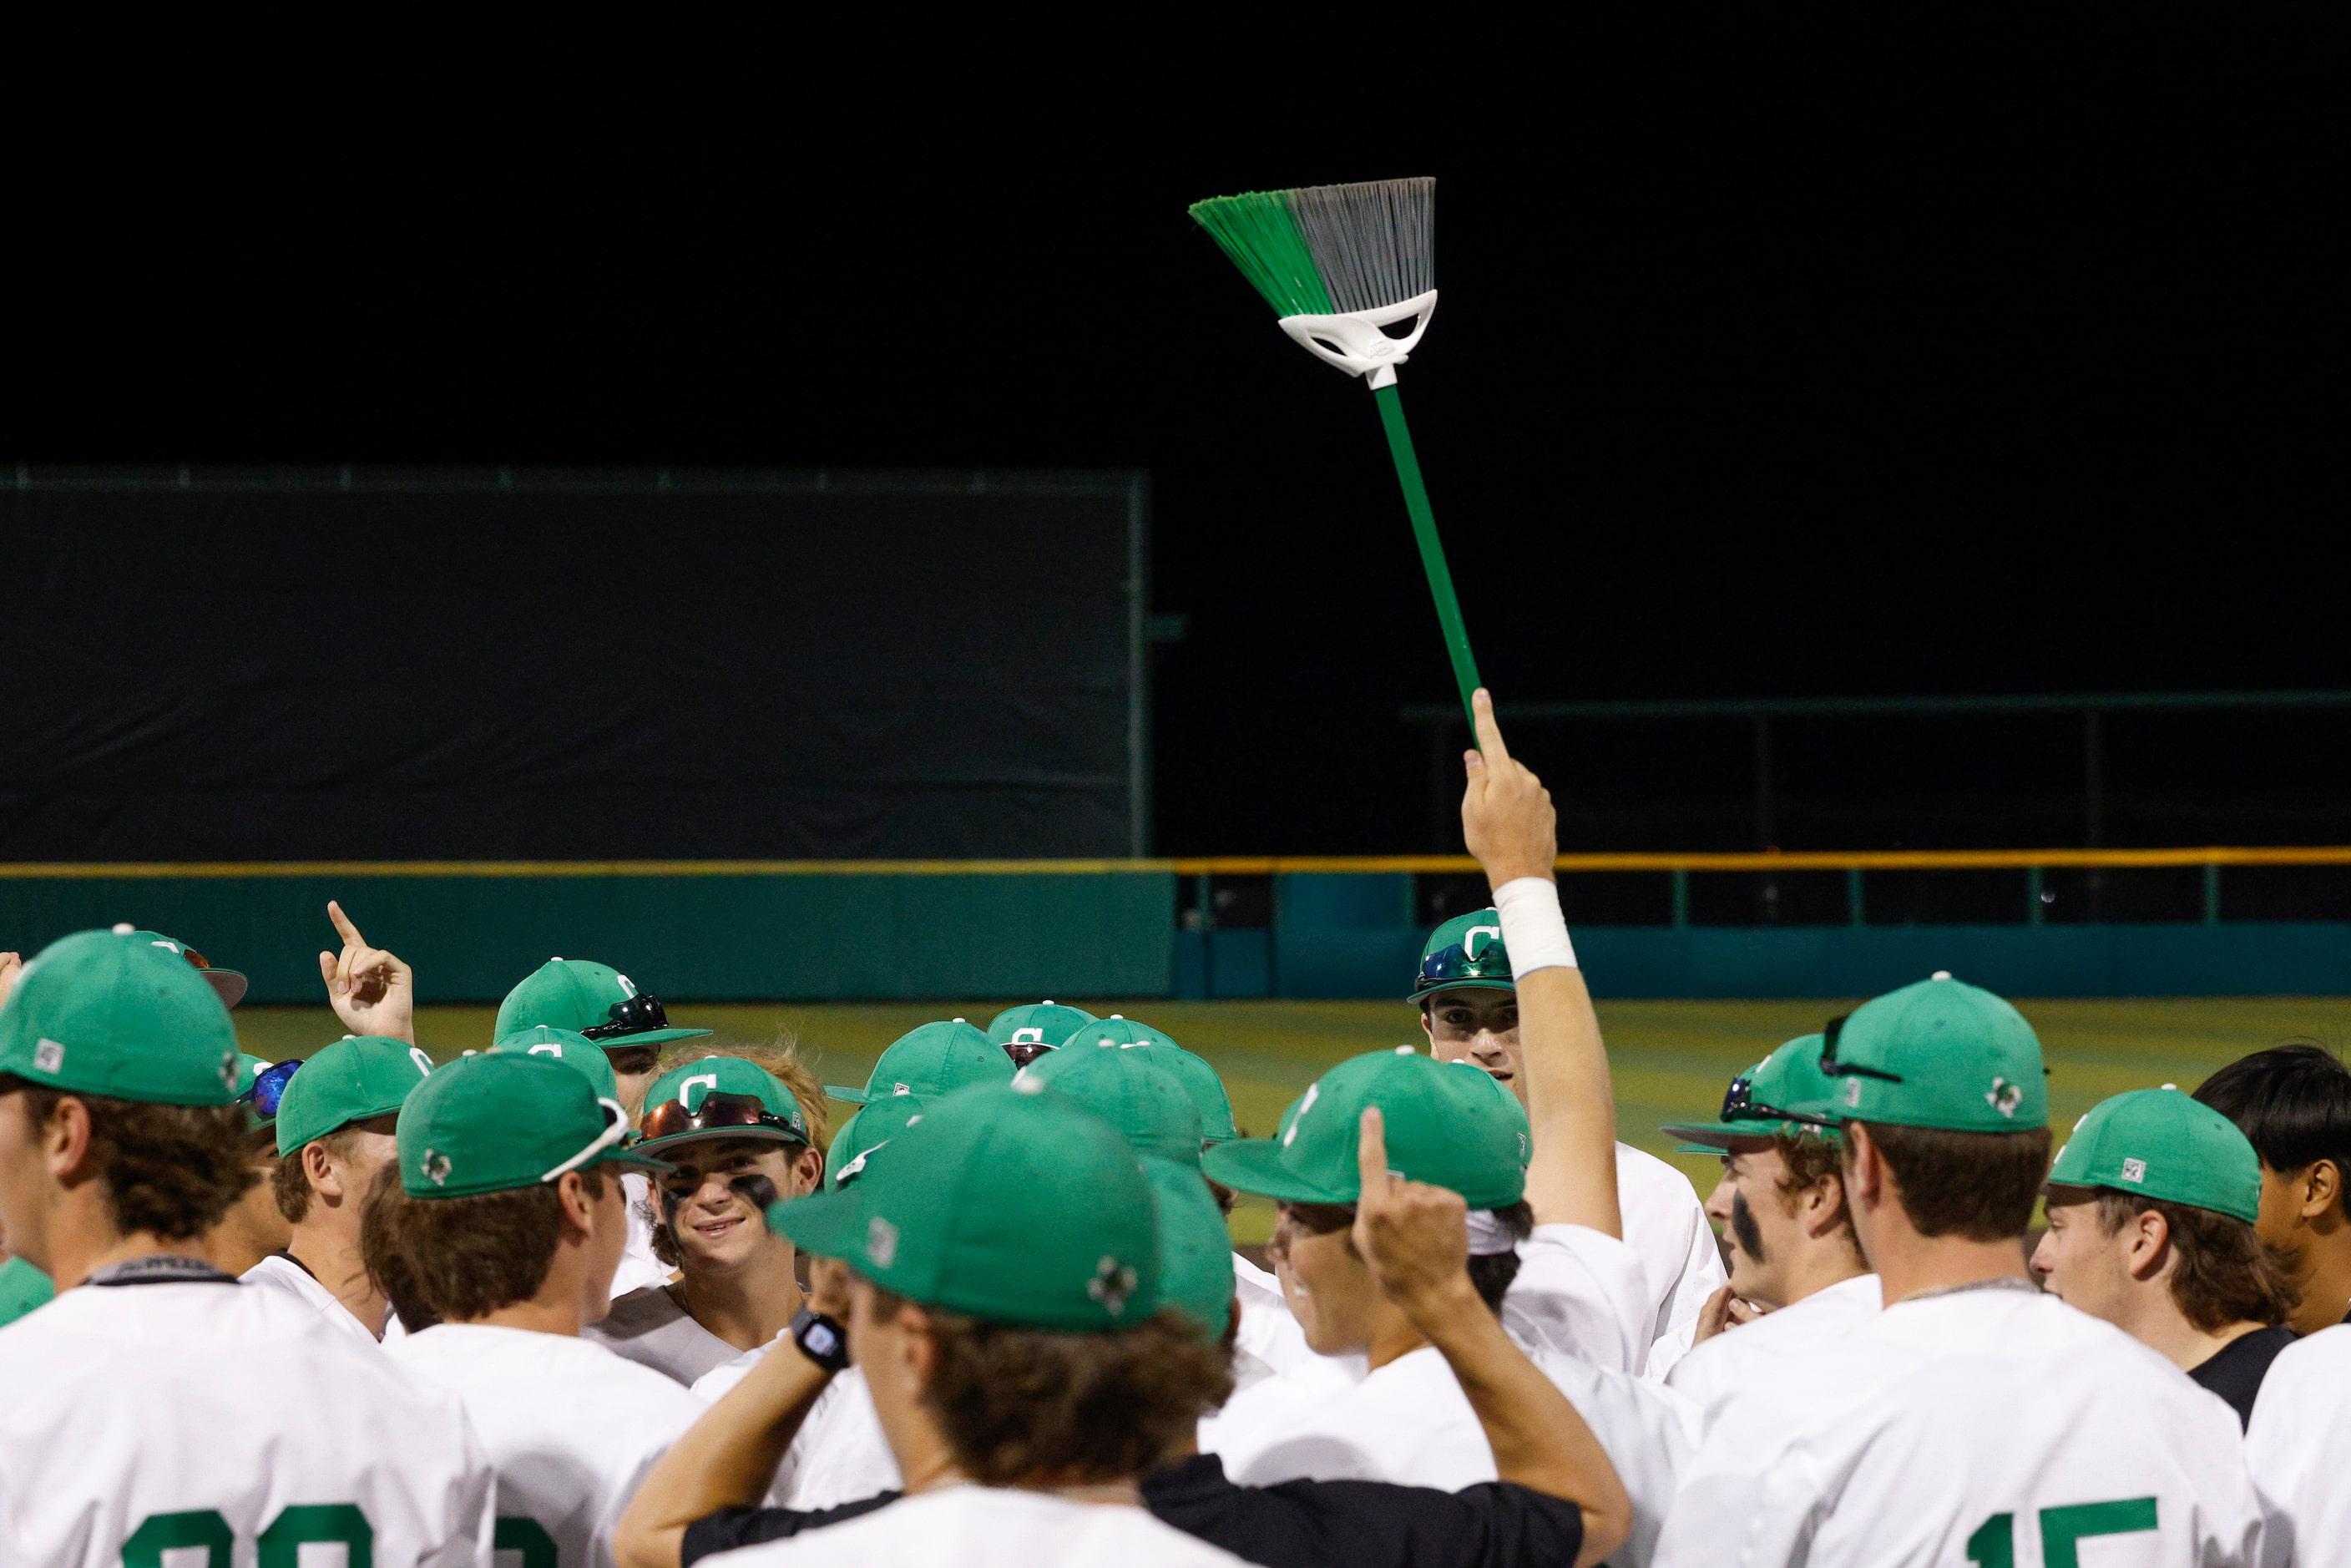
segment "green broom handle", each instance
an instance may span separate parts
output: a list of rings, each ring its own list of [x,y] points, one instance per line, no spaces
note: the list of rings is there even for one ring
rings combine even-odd
[[[1471,695],[1481,685],[1446,559],[1437,529],[1396,385],[1388,384],[1374,391],[1399,479],[1473,740],[1476,734]]]

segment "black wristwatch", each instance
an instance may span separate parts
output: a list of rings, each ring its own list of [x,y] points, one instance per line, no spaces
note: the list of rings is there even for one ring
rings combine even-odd
[[[847,1369],[850,1364],[845,1330],[837,1319],[803,1307],[795,1315],[790,1323],[791,1338],[805,1356],[827,1371],[837,1374]]]

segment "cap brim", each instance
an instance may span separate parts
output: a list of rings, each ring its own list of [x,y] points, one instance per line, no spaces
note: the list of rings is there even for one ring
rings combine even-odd
[[[235,1008],[250,988],[247,977],[240,972],[219,968],[205,968],[198,971],[212,987],[225,1008]]]
[[[1671,1152],[1677,1155],[1719,1155],[1725,1151],[1711,1145],[1687,1143],[1674,1145]]]
[[[592,1037],[592,1042],[608,1051],[664,1043],[674,1040],[711,1036],[715,1031],[710,1030],[665,1028],[619,1036]]]
[[[1216,1145],[1203,1153],[1200,1168],[1205,1176],[1238,1191],[1294,1202],[1315,1203],[1353,1203],[1357,1194],[1328,1191],[1311,1186],[1281,1164],[1281,1144],[1274,1138],[1236,1140]]]
[[[861,1105],[870,1103],[870,1096],[864,1089],[849,1086],[826,1085],[824,1091],[828,1098],[839,1102]]]
[[[1702,1152],[1721,1152],[1735,1137],[1768,1141],[1771,1134],[1768,1127],[1715,1123],[1699,1124],[1663,1124],[1658,1129],[1661,1134],[1685,1140],[1687,1144]]]
[[[702,1129],[642,1141],[631,1146],[638,1152],[671,1149],[689,1143],[716,1141],[723,1139],[767,1141],[813,1146],[809,1137],[777,1128],[762,1126],[737,1126]]]
[[[1448,990],[1485,988],[1510,991],[1516,990],[1515,980],[1473,978],[1448,981],[1416,989],[1410,993],[1406,999],[1413,1002],[1418,1002],[1431,996]]]
[[[765,1213],[769,1230],[790,1239],[799,1249],[813,1256],[835,1259],[859,1267],[864,1264],[862,1242],[867,1232],[860,1193],[853,1186],[850,1190],[816,1193],[776,1202]]]
[[[646,1155],[642,1152],[643,1145],[630,1145],[607,1151],[597,1158],[587,1162],[588,1166],[609,1165],[629,1166],[657,1174],[666,1174],[678,1168],[669,1162]]]

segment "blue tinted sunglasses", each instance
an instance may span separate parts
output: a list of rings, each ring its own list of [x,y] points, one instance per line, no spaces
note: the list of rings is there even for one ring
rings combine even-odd
[[[249,1107],[256,1122],[272,1121],[277,1114],[287,1084],[303,1063],[301,1059],[293,1059],[275,1063],[256,1073],[253,1085],[238,1100]]]

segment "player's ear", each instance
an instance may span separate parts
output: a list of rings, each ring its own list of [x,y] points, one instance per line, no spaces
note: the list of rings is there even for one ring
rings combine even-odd
[[[90,1150],[91,1124],[87,1104],[74,1096],[66,1096],[58,1101],[47,1124],[36,1130],[50,1176],[61,1181],[72,1181],[94,1173],[85,1170]]]
[[[585,1179],[578,1170],[563,1173],[557,1182],[556,1190],[566,1229],[584,1239],[593,1237],[597,1225],[596,1204],[588,1191]],[[605,1181],[617,1179],[608,1173]]]
[[[795,1157],[792,1165],[793,1192],[796,1197],[815,1191],[821,1186],[824,1171],[824,1155],[812,1147],[803,1147]]]
[[[2152,1278],[2162,1266],[2168,1250],[2168,1219],[2158,1211],[2151,1208],[2137,1212],[2130,1227],[2131,1235],[2128,1251],[2128,1266],[2134,1278],[2144,1281]]]
[[[2340,1207],[2344,1201],[2344,1177],[2342,1168],[2332,1159],[2322,1159],[2314,1163],[2303,1173],[2297,1185],[2301,1187],[2300,1211],[2305,1218],[2314,1218],[2324,1214],[2331,1207]]]

